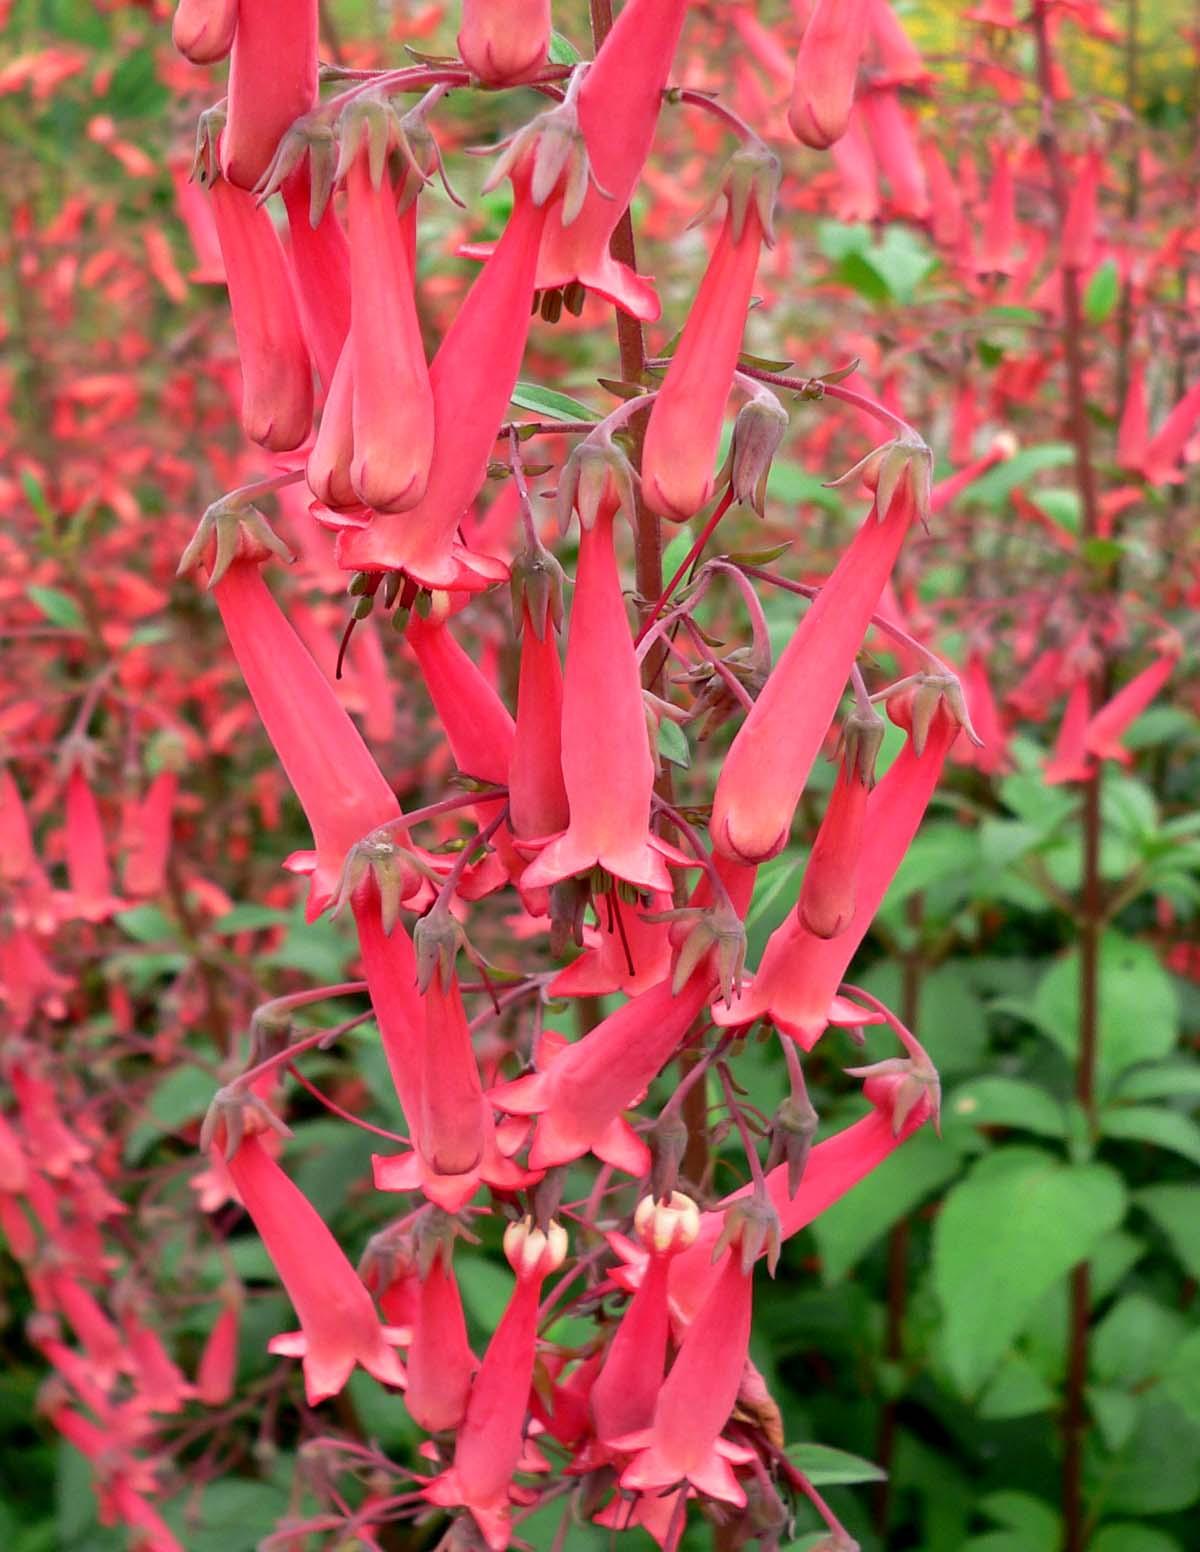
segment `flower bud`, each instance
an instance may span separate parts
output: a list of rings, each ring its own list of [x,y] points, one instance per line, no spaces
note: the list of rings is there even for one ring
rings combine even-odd
[[[648,1250],[659,1255],[672,1254],[688,1249],[697,1239],[700,1227],[699,1209],[693,1198],[678,1192],[671,1192],[666,1200],[658,1200],[653,1196],[646,1196],[639,1202],[634,1215],[634,1225],[637,1233]]]
[[[565,1258],[568,1247],[568,1237],[565,1229],[555,1220],[550,1221],[545,1231],[536,1227],[531,1217],[508,1225],[503,1238],[503,1249],[511,1267],[519,1279],[545,1276],[559,1268]]]
[[[794,1197],[799,1187],[818,1123],[818,1116],[805,1093],[790,1095],[780,1103],[770,1121],[770,1145],[766,1166],[768,1171],[783,1163],[787,1165],[788,1198]]]
[[[523,81],[546,61],[551,31],[551,8],[549,0],[463,0],[462,21],[456,42],[463,62],[482,84],[495,88]]]
[[[766,488],[771,464],[788,429],[789,418],[786,410],[775,394],[762,385],[755,385],[755,395],[743,405],[736,416],[726,468],[735,500],[752,508],[759,516],[763,517]]]
[[[723,1226],[713,1249],[712,1258],[716,1262],[727,1248],[738,1247],[741,1270],[748,1275],[759,1256],[765,1251],[769,1273],[774,1276],[781,1248],[782,1234],[779,1216],[769,1197],[754,1194],[735,1200],[726,1210]]]
[[[416,923],[412,934],[416,960],[417,977],[419,990],[424,993],[437,973],[443,991],[449,991],[454,975],[454,968],[458,950],[463,942],[463,930],[447,908],[435,905],[433,909]]]

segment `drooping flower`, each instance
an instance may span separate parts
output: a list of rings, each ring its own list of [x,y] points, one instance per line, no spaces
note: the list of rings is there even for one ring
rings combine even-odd
[[[710,996],[715,977],[703,964],[676,994],[669,979],[629,1000],[573,1045],[544,1034],[537,1053],[540,1070],[489,1091],[492,1102],[508,1113],[538,1117],[528,1161],[538,1170],[570,1161],[590,1150],[605,1161],[632,1174],[642,1176],[649,1167],[649,1151],[622,1118],[622,1112],[634,1103],[671,1055]]]
[[[563,618],[562,571],[553,557],[539,545],[515,559],[512,569],[514,616],[521,643],[516,715],[508,767],[509,810],[512,835],[520,841],[541,841],[566,829],[570,811],[562,772],[561,747],[563,685],[558,640]]]
[[[667,1298],[669,1268],[674,1257],[694,1244],[700,1221],[697,1206],[688,1196],[673,1191],[665,1202],[643,1197],[635,1213],[634,1227],[648,1255],[645,1272],[607,1348],[600,1372],[591,1386],[590,1401],[597,1438],[604,1444],[650,1426],[662,1384],[670,1323]]]
[[[1141,465],[1141,471],[1149,483],[1156,485],[1177,481],[1181,478],[1177,466],[1200,420],[1200,380],[1185,392],[1147,443]]]
[[[930,207],[927,183],[915,136],[913,123],[896,90],[890,87],[874,86],[860,98],[864,124],[876,162],[888,183],[892,207],[897,215],[917,222],[928,218]]]
[[[999,275],[1014,274],[1016,231],[1015,196],[1010,147],[1001,142],[993,147],[993,169],[982,239],[976,266],[981,273]]]
[[[546,62],[551,30],[551,0],[463,0],[461,26],[456,40],[461,59],[484,85],[497,87],[516,84],[533,74]]]
[[[801,924],[816,937],[830,940],[846,930],[853,919],[868,797],[873,786],[875,761],[884,735],[884,721],[867,705],[847,718],[841,733],[841,752],[834,786],[804,874],[797,912]]]
[[[314,106],[317,95],[318,40],[318,0],[239,0],[237,22],[231,54],[228,87],[228,122],[220,150],[223,176],[240,190],[253,190],[267,169],[285,132]]]
[[[1145,379],[1145,360],[1137,355],[1130,365],[1127,389],[1118,429],[1117,462],[1123,469],[1138,471],[1143,467],[1149,438],[1148,413]]]
[[[858,73],[867,36],[868,0],[816,0],[806,25],[797,56],[788,116],[789,127],[801,142],[816,149],[827,149],[846,132],[854,99]]]
[[[725,187],[726,213],[699,289],[649,417],[642,459],[642,488],[646,501],[657,512],[675,522],[687,521],[705,505],[714,491],[714,469],[726,404],[735,371],[761,247],[772,243],[772,213],[779,177],[779,160],[764,147],[747,147],[733,157]]]
[[[211,184],[212,207],[225,268],[242,374],[242,425],[250,439],[275,452],[298,448],[310,431],[313,406],[312,371],[293,291],[286,256],[267,209],[258,205],[254,196],[218,175]]]
[[[313,831],[316,855],[297,854],[290,866],[312,872],[307,914],[313,920],[333,898],[347,853],[367,833],[402,817],[399,803],[333,689],[277,605],[263,579],[256,559],[235,559],[212,589],[233,651],[259,715]]]
[[[318,216],[314,210],[313,172],[308,158],[303,158],[293,173],[282,181],[281,191],[289,223],[290,244],[288,252],[301,318],[313,363],[328,397],[335,369],[350,328],[351,306],[351,251],[333,203],[326,203]]]
[[[436,972],[423,993],[425,1020],[422,1060],[420,1125],[417,1131],[417,1146],[431,1174],[447,1177],[466,1176],[477,1167],[482,1159],[485,1136],[483,1091],[456,976],[452,968],[445,980]]]
[[[197,1397],[205,1406],[219,1406],[232,1396],[236,1374],[241,1310],[241,1298],[234,1294],[226,1297],[206,1340],[196,1372],[195,1388]]]
[[[607,497],[582,529],[575,592],[571,611],[564,681],[562,725],[562,767],[570,814],[568,829],[541,852],[523,876],[527,887],[547,886],[601,867],[614,878],[648,891],[670,890],[666,859],[670,852],[648,829],[654,776],[638,663],[628,622],[614,546],[614,500]]]
[[[104,826],[96,798],[81,760],[74,760],[67,778],[65,800],[67,866],[73,914],[89,922],[102,922],[124,904],[114,894],[111,866],[108,857]]]
[[[341,1391],[357,1363],[382,1383],[403,1387],[406,1378],[364,1285],[316,1210],[263,1147],[257,1135],[246,1134],[227,1164],[240,1198],[259,1233],[300,1320],[301,1332],[274,1337],[268,1345],[273,1353],[302,1357],[307,1400],[311,1406]]]
[[[122,832],[126,850],[122,873],[122,886],[125,894],[137,897],[151,897],[159,894],[164,887],[170,851],[172,822],[178,787],[178,776],[175,769],[162,769],[155,775],[132,815],[124,823]]]
[[[1071,685],[1053,749],[1044,766],[1043,779],[1048,786],[1088,779],[1095,769],[1095,764],[1086,747],[1086,735],[1090,719],[1091,691],[1086,673],[1080,674]]]
[[[1102,164],[1100,153],[1093,146],[1079,158],[1072,172],[1069,197],[1062,234],[1060,260],[1064,268],[1071,268],[1082,271],[1089,269],[1093,261],[1096,243],[1097,203]]]
[[[420,1275],[411,1337],[407,1354],[408,1386],[405,1399],[408,1410],[419,1426],[432,1433],[458,1428],[466,1411],[472,1377],[479,1366],[468,1342],[462,1305],[452,1266],[453,1228],[422,1225],[421,1259],[427,1263]]]
[[[193,64],[201,65],[214,63],[226,57],[232,47],[238,12],[238,0],[179,0],[172,23],[172,40],[177,50]]]
[[[362,505],[350,475],[354,459],[353,415],[354,371],[353,341],[347,337],[342,347],[333,371],[319,425],[306,465],[306,477],[308,486],[316,500],[334,512],[351,511]]]
[[[453,1466],[425,1487],[425,1498],[444,1507],[467,1506],[493,1552],[502,1552],[509,1542],[509,1492],[523,1449],[523,1430],[536,1351],[538,1303],[544,1278],[561,1265],[567,1250],[567,1233],[553,1220],[544,1233],[529,1219],[509,1225],[504,1237],[504,1251],[516,1276],[515,1286],[472,1385],[465,1416],[457,1435]]]
[[[759,862],[777,854],[786,844],[793,815],[883,588],[917,508],[907,477],[903,477],[883,516],[874,509],[833,571],[783,652],[731,746],[715,789],[711,830],[715,848],[736,861]]]
[[[1083,741],[1086,752],[1096,759],[1113,759],[1124,765],[1131,764],[1131,754],[1119,741],[1135,720],[1147,709],[1171,676],[1180,658],[1177,644],[1160,653],[1151,664],[1137,674],[1091,716],[1085,728]]]

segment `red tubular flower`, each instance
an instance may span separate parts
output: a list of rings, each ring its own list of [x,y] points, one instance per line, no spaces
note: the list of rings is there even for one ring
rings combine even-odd
[[[308,353],[292,289],[286,256],[269,214],[251,194],[218,176],[211,186],[213,212],[226,272],[243,382],[242,423],[248,437],[275,452],[298,448],[310,432],[313,405],[312,376]]]
[[[764,148],[750,148],[735,154],[726,186],[727,211],[698,292],[650,415],[643,452],[642,489],[649,506],[675,523],[689,520],[713,494],[713,474],[726,404],[733,381],[761,247],[772,243],[771,213],[779,176],[778,159]]]
[[[958,735],[959,724],[942,709],[935,716],[920,754],[911,738],[868,799],[854,913],[847,930],[829,941],[814,936],[793,914],[771,936],[750,987],[728,1008],[717,1006],[712,1013],[718,1024],[739,1028],[760,1017],[769,1017],[778,1029],[810,1050],[830,1023],[855,1024],[872,1021],[870,1015],[837,997],[838,989],[917,830],[938,781],[947,753]]]
[[[1141,467],[1144,477],[1153,485],[1177,481],[1180,477],[1176,467],[1185,450],[1200,417],[1200,381],[1196,381],[1174,406],[1159,429],[1150,439],[1146,447]]]
[[[442,1242],[420,1282],[411,1339],[407,1354],[408,1385],[405,1400],[410,1414],[420,1427],[432,1433],[458,1428],[466,1412],[472,1377],[479,1365],[468,1342],[461,1300],[452,1268],[449,1242]]]
[[[521,655],[517,699],[517,710],[507,777],[511,829],[515,839],[536,842],[563,831],[569,822],[569,806],[562,773],[561,744],[563,685],[556,631],[548,615],[539,623],[527,600],[521,602]]]
[[[582,531],[565,669],[562,728],[562,766],[571,819],[565,833],[546,847],[523,875],[526,887],[546,886],[601,866],[611,876],[648,891],[668,891],[670,884],[663,847],[649,831],[650,800],[654,777],[639,670],[626,612],[614,547],[612,502],[607,502]]]
[[[434,404],[416,307],[412,254],[415,244],[416,203],[413,197],[401,217],[396,214],[397,190],[383,167],[376,179],[366,144],[351,161],[347,179],[351,269],[351,330],[354,348],[353,443],[352,485],[364,504],[379,512],[398,512],[417,506],[425,492],[434,450]]]
[[[220,1406],[232,1396],[236,1373],[241,1307],[240,1298],[234,1296],[226,1299],[205,1343],[197,1369],[195,1386],[197,1398],[206,1406]]]
[[[61,1114],[55,1089],[48,1079],[34,1071],[23,1061],[15,1061],[6,1073],[17,1106],[26,1143],[41,1172],[56,1179],[70,1179],[77,1167],[91,1158],[91,1148],[68,1127]]]
[[[426,1487],[424,1496],[432,1502],[446,1507],[467,1506],[493,1552],[502,1552],[509,1540],[509,1489],[522,1455],[524,1423],[536,1351],[538,1302],[544,1278],[561,1265],[567,1250],[567,1233],[553,1220],[544,1234],[528,1220],[508,1226],[503,1249],[518,1279],[506,1309],[489,1344],[471,1391],[464,1420],[458,1433],[453,1466]]]
[[[150,897],[160,894],[164,889],[171,842],[172,820],[178,785],[176,771],[161,770],[152,780],[131,821],[123,827],[126,850],[121,882],[125,893],[137,897]]]
[[[498,785],[506,785],[514,744],[514,721],[492,684],[452,634],[446,619],[411,617],[406,634],[458,768],[467,775]]]
[[[1130,726],[1149,706],[1169,679],[1179,660],[1178,649],[1164,652],[1132,679],[1089,719],[1082,742],[1087,753],[1096,759],[1113,759],[1124,765],[1131,763],[1131,754],[1118,742]]]
[[[1096,243],[1097,203],[1102,164],[1099,151],[1092,147],[1079,160],[1074,169],[1062,236],[1060,260],[1064,268],[1083,270],[1089,269],[1093,261]]]
[[[798,920],[806,930],[821,939],[832,939],[845,932],[853,920],[868,798],[874,783],[874,766],[885,728],[881,717],[858,712],[848,718],[842,732],[843,751],[831,796],[806,867],[797,909]]]
[[[401,923],[395,923],[387,933],[384,928],[378,887],[372,877],[368,877],[351,901],[369,991],[389,1069],[400,1105],[411,1135],[419,1124],[421,1109],[421,1075],[424,1011],[417,987],[417,968],[413,943]]]
[[[746,1495],[734,1476],[729,1463],[744,1463],[753,1457],[749,1449],[727,1443],[720,1437],[736,1402],[748,1353],[752,1308],[752,1271],[743,1265],[743,1257],[736,1248],[725,1255],[721,1269],[688,1330],[657,1400],[649,1428],[616,1441],[620,1448],[639,1450],[620,1477],[622,1487],[642,1491],[661,1490],[686,1480],[704,1494],[740,1507],[746,1503]]]
[[[610,238],[633,194],[654,137],[663,95],[688,7],[685,0],[628,0],[588,71],[578,94],[578,115],[596,185],[589,186],[579,215],[568,224],[557,209],[546,223],[536,275],[538,289],[552,289],[576,281],[643,321],[657,320],[661,308],[652,283],[610,256]]]
[[[102,922],[124,903],[113,895],[112,873],[108,858],[103,823],[95,796],[81,762],[76,761],[67,779],[65,800],[67,866],[74,915],[89,922]]]
[[[897,215],[917,221],[924,221],[929,214],[930,206],[925,175],[916,143],[912,123],[895,89],[877,87],[865,93],[861,101],[863,116],[875,158],[889,185],[893,209]]]
[[[375,1311],[370,1295],[320,1216],[253,1135],[245,1135],[227,1165],[241,1199],[256,1228],[299,1317],[302,1331],[272,1338],[270,1352],[302,1357],[307,1401],[311,1406],[341,1391],[357,1362],[382,1383],[403,1387],[405,1374]]]
[[[971,709],[972,720],[983,744],[977,748],[963,730],[953,749],[953,758],[960,763],[972,766],[988,775],[1000,775],[1011,769],[1012,763],[1008,751],[1008,732],[993,694],[984,656],[980,651],[971,651],[963,672],[963,687],[966,700]]]
[[[669,978],[624,1004],[573,1045],[545,1035],[537,1053],[544,1069],[491,1090],[489,1097],[498,1108],[513,1114],[538,1116],[529,1159],[532,1168],[541,1169],[576,1159],[590,1150],[607,1162],[634,1175],[644,1175],[649,1166],[649,1151],[622,1118],[622,1112],[635,1102],[674,1051],[711,994],[714,976],[702,965],[676,995]]]
[[[11,913],[14,924],[19,928],[30,926],[39,931],[51,931],[57,923],[58,913],[50,882],[36,854],[29,819],[16,782],[7,766],[0,765],[0,883],[8,887],[12,896]]]
[[[456,547],[454,534],[486,478],[488,460],[518,375],[528,333],[538,248],[551,205],[533,203],[529,166],[514,168],[514,209],[502,237],[455,316],[431,365],[429,376],[436,429],[433,459],[423,500],[403,514],[378,514],[366,528],[344,531],[338,537],[338,562],[347,569],[398,569],[429,588],[478,588],[501,578],[504,570]]]
[[[1125,470],[1140,471],[1144,466],[1149,437],[1148,410],[1145,382],[1145,362],[1139,355],[1131,364],[1126,395],[1118,430],[1117,463]]]
[[[981,273],[1012,275],[1016,267],[1014,257],[1016,234],[1015,202],[1010,149],[1005,143],[993,146],[994,165],[980,252],[976,267]]]
[[[452,970],[445,980],[436,972],[423,995],[425,1022],[422,1061],[420,1121],[416,1144],[431,1174],[446,1177],[462,1177],[475,1170],[482,1159],[485,1139],[483,1091],[456,976]]]
[[[318,34],[318,0],[241,0],[231,55],[228,88],[228,121],[221,148],[221,165],[224,176],[241,190],[252,190],[270,164],[281,138],[294,122],[312,108],[317,98]]]
[[[590,1401],[597,1438],[604,1444],[650,1426],[663,1379],[670,1323],[667,1296],[669,1270],[674,1257],[694,1243],[701,1223],[696,1205],[688,1196],[673,1192],[664,1203],[646,1196],[635,1213],[635,1228],[647,1252],[646,1270],[608,1346],[601,1371],[591,1386]]]
[[[309,488],[317,501],[335,512],[354,510],[362,505],[352,482],[351,473],[354,457],[353,417],[354,363],[353,341],[347,338],[339,354],[329,386],[318,429],[306,466],[306,477]]]
[[[515,84],[535,73],[546,61],[551,33],[551,0],[463,0],[461,25],[456,42],[462,60],[479,80],[488,86],[497,87]]]
[[[797,57],[788,117],[789,126],[800,141],[816,149],[826,149],[846,133],[867,33],[868,0],[816,0],[804,31]]]
[[[599,921],[597,931],[586,930],[584,952],[556,975],[547,988],[548,997],[602,996],[619,990],[633,997],[657,984],[671,972],[672,947],[666,922],[646,919],[641,908],[623,901],[612,891],[597,897],[593,906]],[[650,897],[649,913],[656,914],[670,910],[673,897],[663,894]]]
[[[917,509],[905,477],[882,520],[875,509],[850,545],[789,642],[733,742],[718,779],[714,797],[711,831],[715,848],[734,860],[757,863],[776,855],[786,844],[793,816],[884,585]]]
[[[214,64],[227,56],[232,47],[238,14],[238,0],[179,0],[172,24],[172,40],[177,50],[194,65]]]
[[[292,868],[313,871],[307,910],[310,921],[324,909],[336,891],[344,860],[351,847],[369,832],[401,817],[400,805],[334,691],[282,613],[263,580],[256,560],[235,559],[212,589],[232,648],[264,727],[312,828],[316,848],[315,859],[298,853]]]
[[[845,222],[872,222],[878,217],[881,206],[879,171],[861,105],[856,104],[850,118],[846,134],[831,147],[831,153],[841,178],[841,189],[836,211],[837,218]]]
[[[304,158],[294,173],[282,182],[281,191],[287,213],[290,237],[289,257],[304,330],[316,371],[328,395],[350,324],[351,251],[332,202],[327,204],[318,221],[312,222],[312,180],[309,160]]]

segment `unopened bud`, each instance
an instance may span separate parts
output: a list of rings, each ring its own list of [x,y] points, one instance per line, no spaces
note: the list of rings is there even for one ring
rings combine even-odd
[[[671,1192],[665,1200],[657,1200],[653,1195],[645,1197],[640,1201],[634,1215],[634,1226],[643,1243],[650,1252],[662,1255],[674,1254],[689,1248],[697,1239],[700,1227],[699,1208],[692,1198],[679,1192]]]
[[[669,1105],[661,1112],[647,1138],[652,1156],[650,1181],[653,1198],[660,1201],[667,1199],[672,1195],[687,1148],[689,1137],[687,1126],[677,1107]]]
[[[788,1197],[794,1197],[799,1187],[809,1155],[819,1119],[806,1094],[793,1094],[781,1101],[770,1121],[770,1145],[766,1165],[768,1170],[786,1162],[787,1168]]]
[[[782,1235],[778,1214],[768,1197],[753,1194],[736,1200],[726,1209],[725,1220],[713,1251],[713,1262],[717,1261],[727,1248],[737,1247],[741,1269],[748,1276],[759,1256],[765,1252],[769,1274],[774,1275],[781,1249]]]
[[[508,1226],[503,1236],[503,1247],[505,1255],[518,1278],[544,1277],[560,1267],[569,1248],[566,1230],[556,1221],[552,1219],[544,1231],[536,1227],[532,1218],[528,1217]]]
[[[916,1057],[894,1057],[866,1066],[844,1069],[849,1075],[864,1078],[864,1095],[874,1106],[890,1116],[894,1135],[899,1136],[906,1122],[920,1103],[927,1102],[936,1129],[940,1122],[941,1091],[939,1075],[927,1056],[923,1053]]]
[[[436,972],[443,992],[449,992],[453,980],[457,953],[463,942],[463,931],[448,909],[436,905],[416,923],[413,931],[418,987],[422,994],[428,989]]]
[[[754,396],[740,408],[735,420],[730,449],[725,469],[736,501],[753,509],[760,518],[764,515],[765,496],[770,467],[789,426],[787,411],[775,394],[761,384],[754,384]],[[753,380],[740,377],[736,380],[743,386]]]

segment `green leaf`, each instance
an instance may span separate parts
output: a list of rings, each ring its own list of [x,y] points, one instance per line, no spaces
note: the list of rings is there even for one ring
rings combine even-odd
[[[1130,1514],[1172,1514],[1188,1508],[1200,1495],[1200,1425],[1195,1424],[1169,1398],[1145,1397],[1133,1431],[1123,1449],[1095,1460],[1096,1451],[1089,1450],[1091,1473],[1103,1480],[1105,1506],[1111,1511]]]
[[[1026,1357],[1011,1351],[1002,1360],[985,1387],[976,1406],[978,1417],[988,1420],[1004,1420],[1049,1411],[1058,1404],[1057,1392],[1038,1372]]]
[[[1200,1066],[1194,1063],[1175,1062],[1140,1068],[1123,1074],[1117,1087],[1120,1099],[1147,1100],[1163,1098],[1187,1098],[1200,1100]]]
[[[212,922],[210,930],[217,935],[229,935],[249,930],[260,930],[290,922],[293,916],[290,912],[253,903],[244,903],[234,907],[224,915]]]
[[[573,43],[558,31],[552,31],[548,50],[549,58],[552,63],[563,65],[573,65],[581,61],[582,56]]]
[[[1043,1089],[1026,1080],[996,1075],[977,1078],[959,1087],[950,1097],[945,1108],[948,1115],[961,1116],[973,1125],[1014,1127],[1049,1137],[1064,1137],[1066,1129],[1062,1105]]]
[[[843,1451],[816,1443],[801,1443],[787,1446],[786,1454],[795,1467],[802,1472],[815,1487],[884,1481],[888,1474],[871,1461]]]
[[[1179,1154],[1200,1165],[1200,1124],[1178,1111],[1161,1106],[1139,1105],[1121,1105],[1105,1108],[1100,1114],[1100,1129],[1103,1136],[1147,1143]]]
[[[659,722],[658,733],[658,752],[662,758],[686,770],[690,765],[690,749],[687,737],[682,728],[669,718],[665,717]]]
[[[134,1163],[141,1159],[151,1146],[165,1134],[175,1133],[187,1124],[202,1119],[219,1085],[219,1080],[198,1066],[188,1064],[175,1068],[162,1079],[151,1094],[147,1108],[150,1120],[139,1124],[129,1134],[123,1154],[127,1162]]]
[[[1101,938],[1099,957],[1099,999],[1098,1060],[1102,1086],[1108,1086],[1128,1066],[1166,1056],[1176,1043],[1179,1016],[1178,1001],[1172,982],[1150,947],[1110,931]],[[1031,1008],[1036,1022],[1072,1061],[1078,1050],[1079,1002],[1079,953],[1074,949],[1056,961],[1038,983]]]
[[[157,907],[145,905],[116,913],[115,920],[127,936],[140,943],[160,943],[174,940],[177,934],[175,924]]]
[[[1193,1278],[1200,1279],[1200,1214],[1197,1210],[1197,1193],[1195,1185],[1164,1184],[1149,1187],[1137,1192],[1134,1202],[1151,1216],[1166,1236],[1180,1262]]]
[[[1141,1293],[1133,1293],[1118,1301],[1095,1328],[1092,1338],[1091,1361],[1095,1375],[1102,1381],[1135,1385],[1147,1382],[1165,1370],[1189,1325],[1180,1315]]]
[[[511,403],[517,406],[560,421],[573,421],[580,420],[595,421],[599,418],[594,411],[587,406],[563,393],[535,384],[519,381],[511,396]]]
[[[1086,1389],[1087,1402],[1107,1448],[1115,1452],[1125,1447],[1136,1428],[1141,1405],[1140,1398],[1127,1390],[1114,1387],[1090,1386]]]
[[[48,502],[41,482],[31,470],[23,468],[18,476],[23,491],[30,505],[44,525],[53,520],[53,511]]]
[[[1109,1524],[1103,1528],[1089,1546],[1089,1552],[1183,1552],[1180,1543],[1173,1537],[1160,1530],[1136,1523]]]
[[[61,628],[72,630],[85,630],[85,620],[79,605],[74,598],[59,589],[29,583],[26,589],[27,595],[51,623]]]
[[[1066,442],[1047,442],[1020,449],[1012,458],[997,465],[973,483],[965,498],[999,510],[1004,507],[1013,490],[1027,483],[1036,475],[1044,471],[1073,464],[1075,456],[1074,448]]]
[[[976,1396],[1040,1300],[1072,1267],[1087,1257],[1095,1243],[1122,1220],[1125,1202],[1120,1176],[1102,1165],[1066,1165],[1040,1150],[1013,1146],[984,1157],[946,1199],[933,1231],[933,1280],[944,1312],[943,1353],[952,1377],[963,1395]]]
[[[827,1285],[839,1282],[885,1232],[958,1173],[959,1160],[954,1150],[924,1128],[870,1173],[858,1186],[823,1212],[812,1225],[821,1258],[822,1277]]]
[[[1163,1377],[1163,1387],[1165,1392],[1193,1421],[1200,1422],[1200,1330],[1194,1330],[1178,1344],[1171,1357],[1171,1361]]]
[[[980,1500],[979,1509],[986,1517],[1005,1529],[1022,1533],[1027,1552],[1056,1552],[1061,1534],[1059,1514],[1041,1499],[1023,1492],[1001,1490],[990,1493]]]
[[[1119,297],[1119,271],[1115,260],[1109,258],[1099,265],[1089,279],[1084,292],[1083,303],[1084,312],[1089,322],[1099,325],[1106,321],[1113,312]]]

